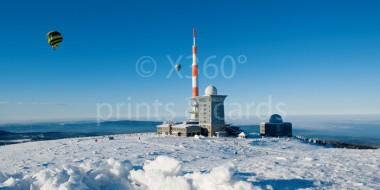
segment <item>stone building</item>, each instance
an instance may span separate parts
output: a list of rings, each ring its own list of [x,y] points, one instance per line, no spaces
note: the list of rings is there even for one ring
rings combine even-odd
[[[217,90],[214,86],[210,85],[205,89],[205,95],[201,96],[192,97],[192,101],[195,102],[196,109],[191,112],[192,115],[196,115],[197,117],[188,121],[186,121],[180,124],[174,124],[164,123],[160,125],[157,125],[157,134],[170,134],[180,136],[192,136],[201,134],[205,136],[226,136],[226,128],[224,110],[224,101],[227,96],[225,95],[218,95]]]
[[[217,95],[217,90],[214,86],[210,85],[205,90],[205,95],[197,97],[199,108],[198,106],[199,125],[201,128],[202,135],[207,136],[216,136],[216,132],[221,131],[225,131],[225,124],[224,105],[224,101],[227,96],[225,95]]]

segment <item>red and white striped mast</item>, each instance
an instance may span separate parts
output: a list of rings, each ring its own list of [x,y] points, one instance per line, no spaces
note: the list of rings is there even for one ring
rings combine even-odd
[[[192,65],[192,97],[197,97],[199,95],[198,82],[198,72],[197,55],[196,38],[196,31],[194,27],[193,29],[193,42],[192,53],[193,51],[192,60],[193,60]]]
[[[196,31],[194,27],[193,29],[193,41],[192,54],[193,52],[192,59],[193,59],[192,64],[192,111],[190,112],[191,114],[191,120],[196,121],[198,121],[198,102],[197,97],[199,96],[198,79],[198,71],[197,56],[196,37]]]

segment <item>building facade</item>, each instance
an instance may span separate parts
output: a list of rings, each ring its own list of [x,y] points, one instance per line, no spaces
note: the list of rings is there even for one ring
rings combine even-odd
[[[278,137],[283,136],[291,137],[292,135],[292,123],[288,122],[283,122],[283,121],[280,115],[276,114],[275,114],[270,117],[269,123],[264,123],[263,121],[260,125],[260,135],[265,136],[265,135]]]
[[[225,124],[224,105],[224,101],[227,96],[225,95],[217,95],[215,86],[208,86],[206,89],[206,94],[207,95],[198,97],[198,105],[199,117],[198,122],[199,120],[199,125],[201,128],[202,135],[207,136],[216,136],[216,132],[221,131],[225,131]],[[210,87],[213,91],[209,91]]]
[[[172,124],[168,123],[164,123],[160,125],[157,125],[157,134],[168,135],[170,135],[172,130]]]

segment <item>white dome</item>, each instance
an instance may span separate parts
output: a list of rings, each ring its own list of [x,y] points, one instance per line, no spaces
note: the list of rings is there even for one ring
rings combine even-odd
[[[205,95],[217,95],[217,91],[216,87],[212,86],[214,85],[208,85],[210,86],[206,87],[205,91]]]

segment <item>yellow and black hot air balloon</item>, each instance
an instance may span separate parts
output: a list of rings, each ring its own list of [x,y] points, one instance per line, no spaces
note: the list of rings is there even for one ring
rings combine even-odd
[[[59,46],[63,39],[62,34],[56,31],[51,31],[47,33],[46,38],[48,42],[52,47],[55,50],[56,47]]]

